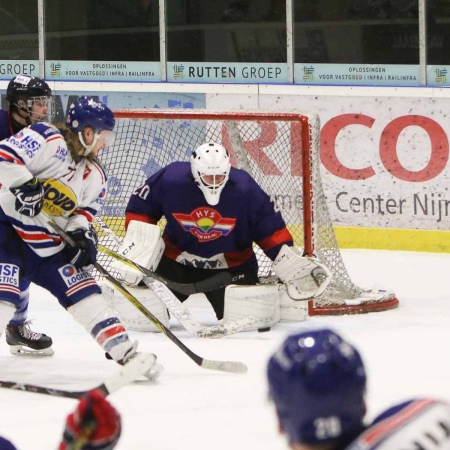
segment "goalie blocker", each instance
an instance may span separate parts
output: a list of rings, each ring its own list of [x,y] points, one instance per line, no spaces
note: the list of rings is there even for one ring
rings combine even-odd
[[[126,234],[118,251],[119,254],[152,271],[156,270],[165,248],[164,242],[161,236],[161,232],[159,226],[139,221],[132,220],[128,225]],[[132,268],[128,265],[117,260],[112,263],[111,268],[118,271],[120,275],[120,280],[131,286],[137,286],[145,275],[137,269]]]

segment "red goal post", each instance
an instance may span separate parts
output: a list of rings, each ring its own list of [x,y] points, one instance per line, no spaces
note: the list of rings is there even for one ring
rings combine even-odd
[[[188,161],[192,151],[204,142],[216,142],[222,144],[230,153],[232,165],[247,171],[270,196],[275,206],[282,214],[294,238],[294,242],[305,255],[314,255],[327,265],[333,274],[333,280],[323,295],[309,304],[309,315],[330,314],[350,314],[384,310],[395,308],[398,302],[394,294],[382,291],[372,292],[366,291],[352,282],[343,261],[335,236],[322,185],[319,144],[320,124],[317,114],[306,114],[232,111],[224,112],[201,110],[156,110],[115,110],[117,136],[113,146],[101,154],[100,158],[108,173],[108,193],[99,215],[117,235],[123,236],[123,224],[125,207],[132,192],[150,176],[161,168],[174,161]],[[259,274],[262,282],[269,282],[273,279],[271,271],[271,262],[255,244],[260,269]],[[102,254],[100,262],[107,267],[112,262]],[[102,244],[112,245],[107,236],[101,236]]]

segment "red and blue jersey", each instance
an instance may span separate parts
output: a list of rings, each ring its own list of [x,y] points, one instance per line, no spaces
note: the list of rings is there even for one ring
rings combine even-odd
[[[166,247],[164,255],[180,263],[195,266],[200,262],[201,266],[217,269],[246,269],[257,268],[257,262],[252,243],[258,244],[270,259],[274,259],[283,244],[293,245],[293,240],[280,213],[275,211],[274,206],[269,197],[248,173],[232,167],[229,179],[221,193],[220,202],[214,206],[208,205],[203,194],[194,180],[191,171],[190,162],[173,162],[152,176],[134,192],[129,201],[126,211],[126,225],[133,219],[155,224],[163,217],[167,220],[163,235]]]

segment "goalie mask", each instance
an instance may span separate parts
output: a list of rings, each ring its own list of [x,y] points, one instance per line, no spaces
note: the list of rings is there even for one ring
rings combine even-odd
[[[228,152],[223,146],[215,143],[207,143],[198,147],[191,155],[191,169],[193,177],[204,195],[208,204],[213,206],[219,203],[221,192],[228,180],[231,166],[230,159]]]
[[[364,365],[357,350],[330,329],[317,329],[296,334],[287,338],[279,349],[269,360],[267,371],[270,398],[274,401],[280,425],[291,442],[313,445],[337,443],[363,431],[363,418],[365,414],[365,403],[364,399],[366,380]],[[318,433],[319,425],[323,426],[324,433]]]

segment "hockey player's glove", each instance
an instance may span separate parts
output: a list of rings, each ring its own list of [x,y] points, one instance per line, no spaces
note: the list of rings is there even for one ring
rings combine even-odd
[[[85,396],[81,398],[75,411],[67,417],[62,441],[59,446],[59,450],[65,450],[68,448],[77,448],[87,450],[93,450],[100,449],[104,450],[113,449],[116,445],[120,437],[121,431],[121,421],[120,416],[116,409],[107,401],[102,393],[97,390],[92,390]]]
[[[15,207],[16,211],[26,216],[33,217],[39,214],[43,206],[44,190],[43,185],[35,178],[32,179],[18,187],[10,188],[10,191],[16,196]]]
[[[95,230],[92,228],[88,230],[82,229],[77,229],[68,233],[76,243],[76,247],[67,246],[67,250],[69,253],[70,262],[78,268],[82,268],[86,270],[92,270],[92,265],[96,263],[97,250],[98,238]]]

